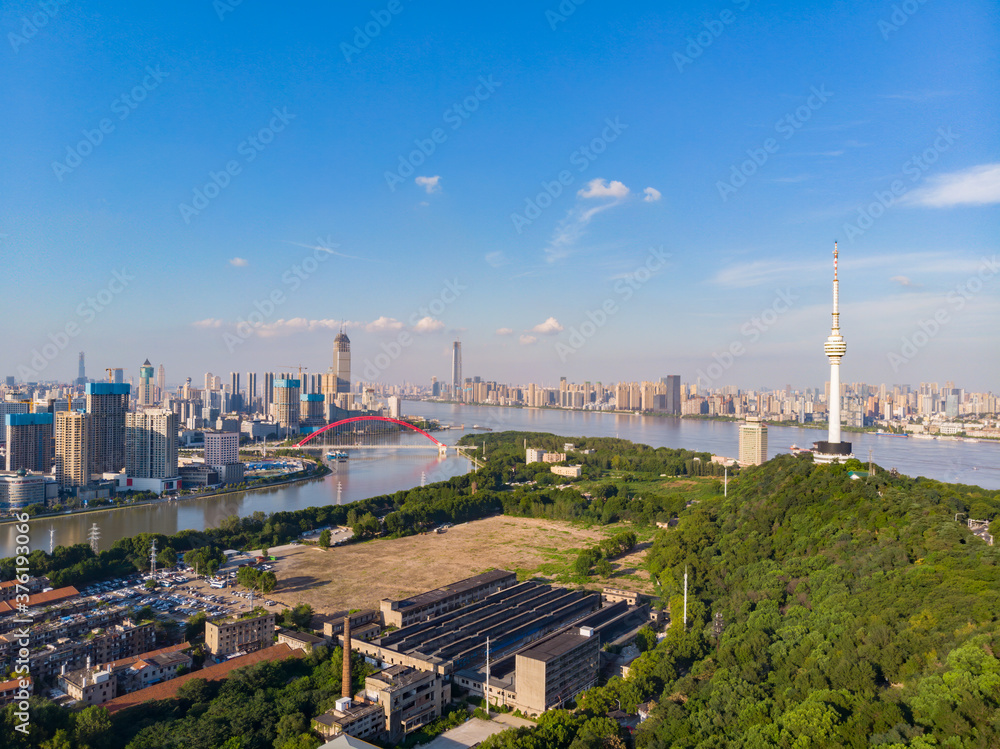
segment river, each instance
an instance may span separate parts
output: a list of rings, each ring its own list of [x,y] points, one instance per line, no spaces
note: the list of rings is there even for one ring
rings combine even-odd
[[[145,532],[174,533],[183,529],[201,529],[218,526],[226,516],[300,509],[334,503],[347,503],[448,478],[469,471],[469,461],[452,453],[442,459],[428,442],[429,449],[371,450],[351,451],[349,461],[330,463],[333,473],[322,480],[271,489],[52,518],[40,519],[31,523],[31,547],[48,550],[53,529],[55,546],[87,542],[89,528],[96,522],[100,530],[100,548],[108,548],[115,540]],[[454,444],[464,434],[478,432],[471,427],[480,425],[498,431],[508,430],[548,432],[566,436],[610,436],[658,447],[684,448],[736,458],[738,447],[737,423],[594,412],[490,407],[406,401],[404,413],[438,419],[445,425],[466,426],[437,432],[436,436],[447,444]],[[864,433],[844,433],[844,438],[852,441],[855,455],[866,462],[870,447],[874,462],[886,469],[895,467],[900,473],[1000,490],[1000,444],[993,442],[967,443],[962,441],[907,439]],[[769,458],[787,451],[793,443],[805,448],[825,434],[821,430],[770,426],[768,432]],[[13,554],[15,525],[0,525],[0,557]],[[416,433],[399,435],[402,443],[420,445],[427,440]]]

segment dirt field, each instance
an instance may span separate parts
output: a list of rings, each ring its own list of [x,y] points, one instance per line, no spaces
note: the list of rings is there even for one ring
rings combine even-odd
[[[322,551],[312,546],[293,547],[281,553],[275,568],[279,583],[271,597],[287,606],[307,602],[318,612],[331,613],[338,610],[377,608],[382,598],[399,598],[425,591],[495,568],[509,569],[528,577],[553,579],[575,559],[580,550],[593,545],[621,527],[585,529],[561,522],[500,516],[451,527],[446,533],[432,533],[399,539],[379,540]],[[651,593],[648,575],[641,567],[648,544],[640,544],[632,553],[615,561],[616,577],[606,581],[591,577],[594,588],[607,584]]]

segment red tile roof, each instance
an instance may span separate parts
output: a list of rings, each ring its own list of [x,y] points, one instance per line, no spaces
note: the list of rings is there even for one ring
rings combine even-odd
[[[225,680],[233,670],[265,661],[277,661],[292,657],[300,658],[306,655],[303,651],[291,648],[284,644],[280,644],[240,657],[231,659],[222,663],[166,681],[136,692],[118,697],[104,704],[111,714],[149,701],[175,698],[178,690],[182,685],[194,679],[204,679],[210,681]]]
[[[49,604],[75,597],[80,595],[78,590],[72,586],[61,588],[29,596],[27,605],[30,607]],[[17,602],[0,601],[0,617],[1,615],[17,611]]]

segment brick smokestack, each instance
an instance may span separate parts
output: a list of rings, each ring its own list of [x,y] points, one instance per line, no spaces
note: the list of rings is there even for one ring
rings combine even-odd
[[[351,662],[351,640],[350,615],[344,617],[343,652],[342,696],[348,698],[352,698],[350,660]]]

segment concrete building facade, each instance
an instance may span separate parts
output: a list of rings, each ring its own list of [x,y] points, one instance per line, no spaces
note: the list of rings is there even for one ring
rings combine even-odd
[[[271,645],[274,637],[275,613],[264,613],[255,615],[206,622],[205,643],[212,656],[226,656],[240,651],[251,652]]]
[[[741,424],[739,428],[739,453],[738,462],[740,466],[759,465],[767,461],[768,443],[767,426],[756,417],[748,417],[746,422]]]
[[[44,473],[48,473],[51,468],[53,455],[53,434],[54,416],[50,413],[30,413],[26,414],[8,414],[4,418],[6,437],[6,471],[22,469]]]

